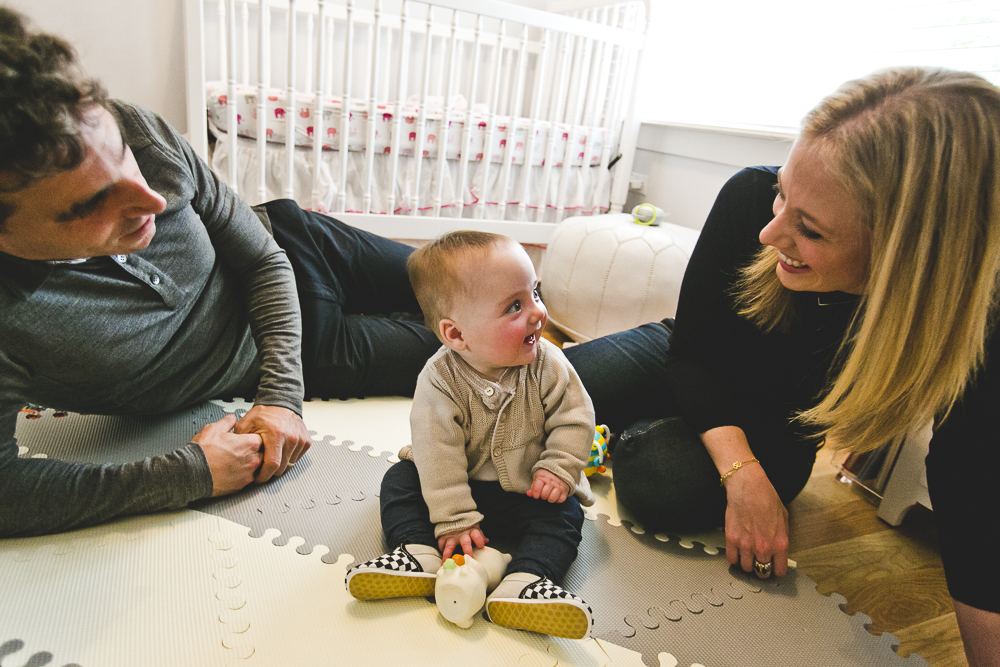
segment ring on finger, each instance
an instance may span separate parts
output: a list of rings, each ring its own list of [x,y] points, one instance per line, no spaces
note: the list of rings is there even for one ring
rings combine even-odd
[[[770,576],[772,569],[772,564],[771,559],[764,563],[761,562],[755,557],[753,561],[753,570],[759,577],[766,578]]]

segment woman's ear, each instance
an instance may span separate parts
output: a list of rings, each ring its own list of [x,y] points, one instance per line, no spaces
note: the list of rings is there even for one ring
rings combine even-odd
[[[466,344],[461,331],[452,319],[444,318],[439,321],[438,329],[439,337],[447,347],[456,351],[462,351],[466,349]]]

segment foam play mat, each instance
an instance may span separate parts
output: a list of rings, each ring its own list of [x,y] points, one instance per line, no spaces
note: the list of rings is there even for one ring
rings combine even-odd
[[[612,472],[590,478],[599,502],[588,510],[579,556],[562,585],[590,603],[596,618],[591,639],[572,641],[498,627],[479,614],[467,630],[445,621],[431,599],[417,598],[360,602],[345,592],[344,579],[349,566],[385,552],[378,516],[379,481],[409,437],[409,399],[384,398],[348,401],[309,401],[303,415],[315,438],[312,450],[282,477],[229,497],[200,501],[186,510],[129,518],[54,536],[0,540],[0,663],[4,666],[266,666],[277,665],[438,666],[445,661],[487,667],[577,666],[872,665],[927,665],[920,656],[898,657],[892,634],[871,635],[865,614],[845,615],[842,597],[819,595],[813,582],[793,568],[786,577],[761,581],[727,565],[721,530],[695,535],[653,535],[643,530],[615,500]],[[37,411],[20,414],[16,432],[20,455],[92,462],[124,462],[170,451],[188,442],[202,425],[250,408],[242,401],[216,401],[188,411],[155,417],[105,417]]]

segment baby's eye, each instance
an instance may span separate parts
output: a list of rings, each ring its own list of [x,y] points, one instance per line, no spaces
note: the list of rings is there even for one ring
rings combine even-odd
[[[516,300],[507,309],[504,313],[515,313],[520,312],[521,308],[520,300]]]
[[[536,301],[541,301],[541,296],[540,292],[539,287],[535,287],[533,290],[533,296]]]

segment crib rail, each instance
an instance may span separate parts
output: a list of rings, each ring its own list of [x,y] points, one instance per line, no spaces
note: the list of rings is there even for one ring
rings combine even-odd
[[[473,217],[478,228],[497,230],[526,242],[545,242],[549,229],[536,221],[565,218],[567,185],[582,172],[607,184],[610,164],[628,118],[638,55],[642,45],[645,6],[637,0],[576,10],[573,17],[487,0],[233,0],[187,0],[189,132],[196,152],[208,156],[207,81],[224,86],[226,102],[219,135],[230,158],[223,179],[238,190],[247,183],[237,134],[254,134],[257,173],[252,191],[239,193],[250,202],[263,201],[268,191],[266,168],[274,150],[283,152],[281,194],[294,198],[299,187],[299,205],[333,213],[350,223],[400,238],[428,238]],[[620,210],[627,187],[628,170],[616,169],[610,188],[591,184],[590,210],[608,210],[607,191],[622,201],[610,202]],[[310,174],[296,168],[296,119],[309,117]],[[254,91],[253,123],[239,115],[237,100],[249,100],[248,91]],[[374,210],[376,172],[391,185],[381,198],[381,211]],[[282,122],[284,145],[268,141],[269,123]],[[334,179],[335,198],[325,203],[320,190],[323,179]],[[277,91],[281,91],[283,119],[268,119]],[[312,186],[304,201],[297,179],[311,179]],[[404,171],[413,187],[396,188],[397,179]],[[630,129],[621,148],[631,162]],[[459,155],[449,155],[448,142],[457,136]],[[354,210],[348,206],[348,194],[361,190]],[[469,154],[477,139],[486,155]],[[370,219],[373,212],[386,212],[376,224]],[[499,155],[489,154],[499,137]]]

